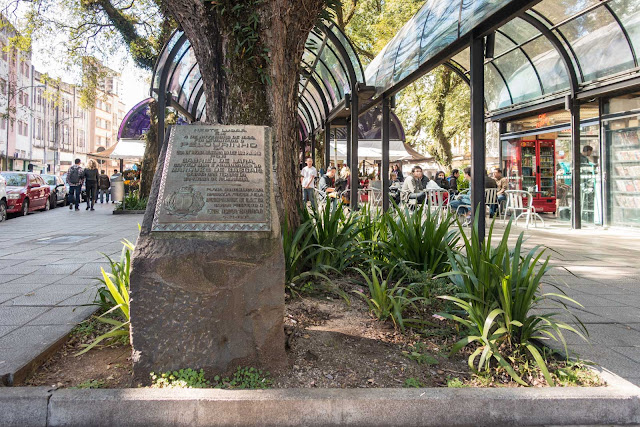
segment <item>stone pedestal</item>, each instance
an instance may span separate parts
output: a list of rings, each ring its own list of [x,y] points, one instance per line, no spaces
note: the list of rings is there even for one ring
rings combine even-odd
[[[192,126],[176,126],[169,132],[168,143],[161,154],[148,206],[134,255],[131,279],[131,331],[133,347],[134,376],[137,382],[149,383],[149,373],[185,368],[204,369],[209,373],[226,373],[240,365],[274,369],[286,363],[283,325],[285,268],[278,217],[272,185],[272,149],[270,129],[256,126]]]

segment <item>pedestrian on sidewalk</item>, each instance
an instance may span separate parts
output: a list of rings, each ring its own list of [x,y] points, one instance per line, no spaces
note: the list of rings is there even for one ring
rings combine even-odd
[[[85,168],[86,194],[86,199],[87,205],[86,210],[94,211],[94,205],[97,198],[98,178],[98,172],[97,165],[95,160],[91,159],[88,164],[87,170]]]
[[[98,177],[99,195],[101,204],[103,203],[105,194],[106,194],[106,202],[109,203],[110,189],[111,184],[109,178],[106,174],[104,170],[100,170],[102,171]]]
[[[302,169],[301,174],[301,182],[303,190],[303,201],[305,208],[309,201],[314,208],[315,206],[315,193],[314,195],[315,180],[318,175],[317,169],[313,166],[313,162],[312,158],[306,158],[306,166]]]
[[[80,166],[81,160],[79,159],[75,159],[75,164],[69,168],[66,179],[66,181],[69,186],[69,209],[71,210],[75,204],[75,210],[78,212],[81,195],[81,190],[84,179],[84,169]]]

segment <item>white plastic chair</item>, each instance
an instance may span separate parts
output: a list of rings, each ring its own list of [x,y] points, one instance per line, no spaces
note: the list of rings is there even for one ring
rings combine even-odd
[[[485,203],[486,209],[490,209],[491,204],[492,205],[498,205],[498,197],[497,193],[498,189],[496,188],[488,188],[490,189],[485,189]]]
[[[527,230],[532,217],[535,228],[537,224],[536,220],[541,220],[543,228],[544,226],[544,221],[538,213],[533,205],[533,198],[530,192],[519,190],[508,190],[505,192],[507,199],[506,207],[504,213],[503,222],[506,222],[507,213],[511,212],[515,219],[516,225],[521,216],[526,216],[526,221],[525,226]],[[525,204],[524,199],[526,199],[526,206]]]

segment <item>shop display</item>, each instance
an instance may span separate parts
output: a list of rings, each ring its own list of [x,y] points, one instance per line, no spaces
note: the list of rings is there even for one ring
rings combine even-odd
[[[629,226],[640,226],[640,140],[639,136],[640,128],[635,127],[618,130],[607,131],[610,145],[611,178],[610,187],[611,196],[610,200],[612,225]]]
[[[555,151],[555,140],[537,140],[535,141],[519,141],[511,152],[511,158],[505,160],[508,176],[510,183],[510,188],[527,191],[531,193],[534,199],[533,204],[537,212],[556,212]]]

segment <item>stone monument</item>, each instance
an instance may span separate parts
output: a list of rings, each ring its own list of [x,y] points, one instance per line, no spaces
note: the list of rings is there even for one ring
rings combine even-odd
[[[131,278],[131,330],[135,381],[149,383],[149,373],[185,368],[202,369],[210,373],[225,373],[240,365],[262,367],[272,369],[286,363],[283,328],[285,267],[279,223],[272,181],[272,136],[269,128],[258,126],[228,126],[189,125],[171,127],[161,153],[148,205],[134,255]]]

